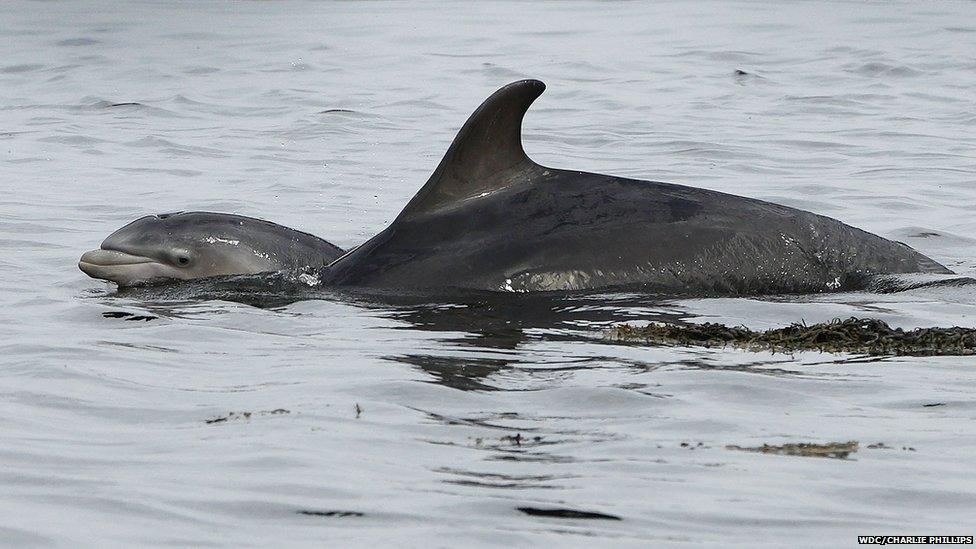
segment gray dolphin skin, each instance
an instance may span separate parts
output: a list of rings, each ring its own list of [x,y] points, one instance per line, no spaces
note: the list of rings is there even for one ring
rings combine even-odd
[[[904,244],[885,239],[827,217],[763,201],[679,185],[543,167],[527,157],[520,142],[523,114],[546,87],[540,80],[523,80],[507,85],[490,96],[465,123],[429,180],[385,230],[335,261],[321,276],[325,284],[396,289],[452,288],[518,292],[557,290],[590,290],[619,287],[683,294],[724,295],[827,292],[863,287],[871,275],[921,272],[952,274],[948,269]]]
[[[103,241],[100,248],[83,254],[77,266],[91,277],[115,282],[120,286],[129,286],[167,280],[185,280],[225,275],[253,274],[309,267],[317,269],[327,265],[342,254],[343,250],[313,235],[255,218],[229,214],[205,212],[179,212],[142,217],[114,232]]]

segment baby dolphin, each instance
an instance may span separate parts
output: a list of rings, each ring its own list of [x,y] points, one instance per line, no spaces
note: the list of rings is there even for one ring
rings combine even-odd
[[[114,232],[103,241],[100,248],[83,254],[78,264],[79,268],[91,277],[115,282],[121,287],[172,279],[185,280],[223,275],[252,274],[310,267],[321,268],[341,255],[343,250],[324,240],[309,234],[259,219],[237,215],[205,212],[178,212],[142,217]]]
[[[433,289],[450,288],[518,292],[554,290],[592,290],[627,287],[677,294],[724,295],[821,292],[863,288],[871,275],[920,272],[952,274],[948,269],[904,244],[885,239],[827,217],[763,201],[687,186],[543,167],[528,158],[521,143],[523,114],[546,87],[540,80],[522,80],[503,87],[488,98],[467,120],[429,180],[386,229],[334,262],[320,277],[325,284],[397,289]]]

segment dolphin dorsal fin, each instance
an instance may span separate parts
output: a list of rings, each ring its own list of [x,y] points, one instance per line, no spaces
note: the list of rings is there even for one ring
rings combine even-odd
[[[517,181],[517,174],[537,166],[524,152],[521,140],[521,127],[523,116],[531,104],[545,90],[545,84],[540,81],[528,79],[511,83],[499,89],[485,100],[466,121],[428,181],[406,206],[397,219],[403,219],[434,210],[451,203],[503,188]]]

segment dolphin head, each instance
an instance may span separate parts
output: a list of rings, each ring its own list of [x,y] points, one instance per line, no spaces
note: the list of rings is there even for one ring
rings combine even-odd
[[[318,246],[336,247],[311,235],[258,219],[235,215],[205,212],[177,212],[142,217],[114,232],[103,241],[99,249],[85,252],[78,263],[79,268],[91,277],[115,282],[123,287],[170,279],[185,280],[223,275],[250,274],[280,270],[291,266],[299,260],[313,257]]]

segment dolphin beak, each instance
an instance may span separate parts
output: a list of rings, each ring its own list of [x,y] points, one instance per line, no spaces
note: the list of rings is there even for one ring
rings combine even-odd
[[[118,281],[117,276],[112,275],[118,272],[119,267],[131,266],[156,262],[151,258],[129,254],[113,250],[98,249],[85,252],[80,259],[78,265],[79,269],[91,277],[100,279]]]
[[[85,252],[80,259],[79,264],[89,264],[99,266],[107,266],[128,265],[153,262],[152,258],[129,254],[113,250],[98,249]]]

